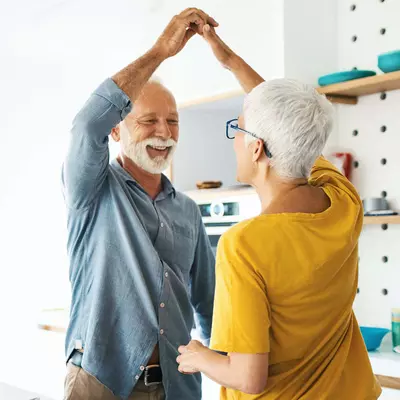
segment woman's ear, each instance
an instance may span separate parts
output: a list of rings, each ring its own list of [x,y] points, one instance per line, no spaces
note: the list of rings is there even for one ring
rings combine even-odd
[[[263,145],[264,147],[263,142],[261,139],[257,139],[257,140],[252,143],[254,143],[252,151],[253,151],[252,160],[254,162],[256,162],[260,160],[263,155],[264,152]]]
[[[120,127],[118,124],[116,127],[112,128],[111,133],[111,135],[113,139],[115,142],[119,142],[120,140]]]

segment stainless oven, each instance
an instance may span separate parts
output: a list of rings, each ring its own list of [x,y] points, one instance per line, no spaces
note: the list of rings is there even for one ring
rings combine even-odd
[[[254,217],[260,214],[261,207],[259,199],[254,189],[245,187],[245,188],[229,190],[217,189],[211,189],[195,191],[186,193],[197,203],[201,213],[203,222],[215,254],[220,236],[238,222]]]

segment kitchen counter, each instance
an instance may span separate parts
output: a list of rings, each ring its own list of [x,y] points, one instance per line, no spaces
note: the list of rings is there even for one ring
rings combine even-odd
[[[69,309],[58,308],[60,309],[46,309],[41,312],[38,317],[38,328],[42,330],[54,332],[59,333],[65,333],[67,329],[69,320]]]
[[[392,339],[390,333],[385,336],[380,347],[377,351],[369,352],[369,356],[373,370],[379,381],[382,387],[388,387],[394,389],[400,390],[400,354],[393,352],[392,347]]]

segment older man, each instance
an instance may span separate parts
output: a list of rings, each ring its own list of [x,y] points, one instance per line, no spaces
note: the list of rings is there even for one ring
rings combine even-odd
[[[181,193],[176,192],[172,184],[162,173],[170,163],[179,135],[179,121],[175,100],[171,93],[158,83],[148,81],[158,66],[166,59],[178,53],[196,32],[202,32],[204,24],[218,25],[215,21],[201,10],[187,9],[172,20],[151,50],[101,85],[92,95],[74,120],[70,147],[63,169],[63,181],[68,213],[68,248],[72,289],[71,317],[66,340],[66,354],[68,366],[65,388],[65,399],[144,399],[199,400],[201,396],[201,376],[182,376],[176,369],[177,345],[190,341],[190,329],[194,326],[193,307],[204,339],[210,338],[214,289],[214,257],[196,204]],[[109,134],[121,145],[120,156],[109,164]]]

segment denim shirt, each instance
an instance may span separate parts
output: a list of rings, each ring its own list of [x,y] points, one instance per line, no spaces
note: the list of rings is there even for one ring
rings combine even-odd
[[[201,400],[201,378],[199,374],[191,375],[180,374],[177,369],[178,346],[189,342],[194,319],[203,339],[208,340],[210,336],[215,285],[214,256],[196,204],[186,196],[176,191],[166,177],[162,176],[163,190],[153,202],[140,185],[115,160],[109,163],[108,137],[111,131],[132,109],[130,99],[111,79],[107,79],[91,96],[74,119],[70,146],[63,168],[63,189],[68,212],[68,252],[70,260],[70,278],[72,289],[72,300],[69,325],[66,338],[66,356],[68,360],[76,346],[84,348],[82,368],[95,377],[116,395],[124,399],[128,398],[158,342],[164,384],[167,400]]]

